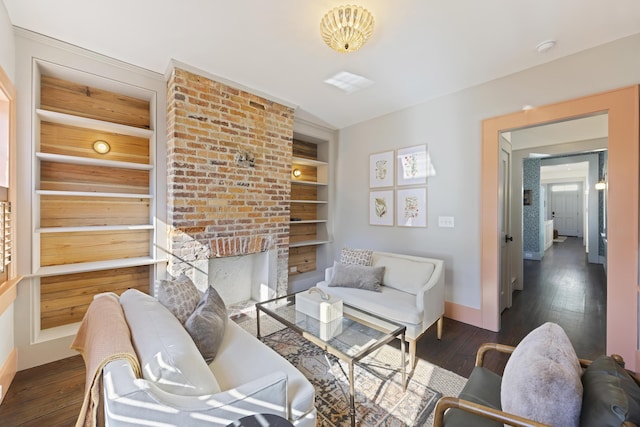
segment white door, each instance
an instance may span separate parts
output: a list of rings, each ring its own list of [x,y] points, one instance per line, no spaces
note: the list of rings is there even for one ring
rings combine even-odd
[[[499,202],[500,210],[499,214],[500,236],[500,284],[499,288],[500,292],[500,312],[511,306],[512,302],[511,275],[511,258],[510,253],[512,239],[511,232],[511,211],[510,207],[511,187],[511,144],[501,137],[500,152],[499,179]]]
[[[573,183],[574,184],[556,184],[552,185],[551,198],[551,204],[552,216],[554,220],[554,226],[560,236],[582,236],[581,205],[581,185]]]

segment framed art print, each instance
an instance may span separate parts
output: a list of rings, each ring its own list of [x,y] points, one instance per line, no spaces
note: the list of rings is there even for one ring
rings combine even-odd
[[[371,188],[386,187],[391,187],[394,183],[394,151],[388,151],[386,152],[378,153],[370,155],[370,164],[369,169],[370,175],[369,180]]]
[[[398,186],[426,184],[428,167],[427,162],[427,149],[426,145],[419,145],[398,150],[397,155],[397,184]]]
[[[427,188],[412,188],[410,189],[397,189],[397,214],[397,226],[402,227],[427,227]]]
[[[370,225],[394,226],[393,190],[386,190],[384,191],[370,191],[369,212],[369,221]]]

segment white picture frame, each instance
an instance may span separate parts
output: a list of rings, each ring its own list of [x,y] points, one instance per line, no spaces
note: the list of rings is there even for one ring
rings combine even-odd
[[[427,190],[425,186],[421,188],[396,189],[396,215],[398,227],[427,227]]]
[[[394,194],[393,190],[383,190],[381,191],[370,191],[369,204],[369,225],[388,226],[394,226]]]
[[[370,154],[369,179],[370,188],[392,187],[394,184],[394,175],[395,177],[394,168],[395,164],[394,159],[394,150],[385,152]]]
[[[397,150],[397,186],[419,185],[423,185],[427,184],[428,163],[427,152],[427,146],[425,144],[399,149]]]

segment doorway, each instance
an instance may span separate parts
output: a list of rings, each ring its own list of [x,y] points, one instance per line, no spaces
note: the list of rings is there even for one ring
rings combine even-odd
[[[639,147],[639,86],[634,86],[507,115],[483,121],[481,224],[482,245],[481,256],[481,278],[482,296],[481,305],[482,327],[495,331],[500,330],[499,297],[499,207],[497,190],[499,179],[499,133],[509,130],[565,120],[576,117],[608,112],[609,133],[608,212],[609,225],[608,229],[607,302],[607,353],[620,353],[628,362],[628,367],[635,371],[637,350],[638,312],[638,250]]]

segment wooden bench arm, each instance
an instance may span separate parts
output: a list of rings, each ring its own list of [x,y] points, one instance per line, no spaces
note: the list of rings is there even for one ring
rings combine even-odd
[[[451,397],[442,397],[437,403],[434,412],[434,427],[443,427],[444,413],[449,409],[458,409],[501,423],[516,427],[553,427],[548,425],[537,422],[512,414],[504,412],[482,405],[478,404],[462,399]]]

